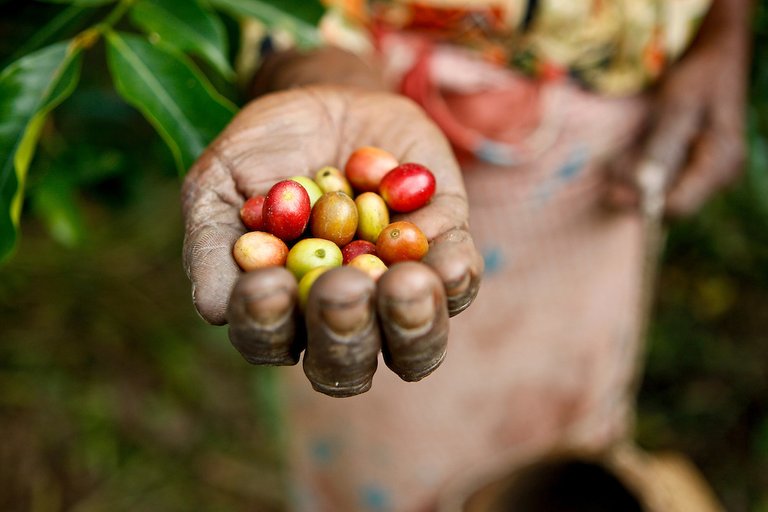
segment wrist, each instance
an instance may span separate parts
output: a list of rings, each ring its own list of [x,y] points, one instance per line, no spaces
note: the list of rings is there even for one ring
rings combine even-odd
[[[278,52],[265,58],[254,78],[250,92],[253,97],[289,88],[315,85],[336,85],[383,91],[389,90],[373,57],[366,59],[335,47],[328,46],[308,51],[290,50]]]
[[[730,41],[742,40],[748,38],[750,19],[753,10],[754,4],[753,0],[714,0],[701,28],[702,35],[708,39],[716,39]]]

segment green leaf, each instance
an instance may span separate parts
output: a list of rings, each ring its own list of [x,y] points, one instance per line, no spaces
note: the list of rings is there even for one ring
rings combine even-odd
[[[55,177],[46,180],[32,191],[32,202],[34,211],[42,218],[52,238],[62,245],[71,248],[81,244],[85,232],[82,214],[76,200],[75,190],[72,184],[66,180]]]
[[[82,26],[83,21],[94,12],[81,6],[71,5],[63,9],[54,17],[34,34],[18,47],[14,53],[8,60],[8,62],[14,61],[40,48],[44,45],[51,43],[56,38],[61,39],[62,34],[69,31],[77,30],[78,26]]]
[[[213,140],[230,120],[236,110],[235,106],[214,90],[207,80],[184,55],[172,49],[150,43],[141,37],[110,31],[107,35],[107,55],[109,67],[117,90],[126,101],[136,107],[155,128],[167,143],[182,174],[191,166],[209,142]]]
[[[70,4],[82,6],[99,6],[113,3],[117,0],[37,0],[45,3],[66,4]]]
[[[149,34],[154,34],[163,41],[179,50],[197,55],[203,58],[225,77],[231,80],[235,75],[228,61],[227,40],[223,24],[216,14],[202,8],[197,2],[190,0],[140,0],[130,10],[131,20]]]
[[[233,15],[257,18],[271,28],[283,29],[292,34],[300,46],[315,46],[321,43],[316,25],[322,12],[322,5],[318,15],[307,16],[306,12],[312,12],[316,10],[305,7],[301,9],[294,9],[298,13],[304,13],[299,17],[290,8],[301,4],[297,1],[285,2],[250,0],[209,0],[212,5],[228,12]],[[319,3],[312,0],[306,0],[308,5],[314,4],[319,6]]]
[[[0,74],[0,159],[0,236],[0,262],[8,256],[15,245],[23,195],[24,181],[47,113],[72,93],[79,79],[81,59],[80,48],[71,48],[68,42],[62,42],[45,48],[14,62]]]

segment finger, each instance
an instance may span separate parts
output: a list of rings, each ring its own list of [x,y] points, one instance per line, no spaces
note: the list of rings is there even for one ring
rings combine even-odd
[[[232,178],[214,151],[208,151],[198,161],[185,179],[182,194],[182,204],[186,226],[183,253],[184,268],[192,284],[193,303],[200,315],[211,324],[222,325],[226,322],[226,310],[231,291],[241,272],[232,255],[232,246],[245,230],[239,218],[239,210],[242,198],[237,192]]]
[[[430,245],[430,249],[422,261],[432,268],[442,282],[447,300],[448,312],[450,316],[455,316],[469,306],[478,293],[484,267],[484,260],[476,248],[469,233],[462,229],[453,229],[435,238]]]
[[[652,129],[642,152],[641,159],[653,161],[666,168],[669,173],[673,173],[681,168],[687,159],[692,141],[699,130],[702,120],[703,111],[698,100],[694,99],[687,101],[676,100],[662,101],[659,108],[660,116]]]
[[[296,335],[296,310],[297,286],[295,278],[288,270],[282,267],[271,267],[243,274],[234,287],[228,307],[229,336],[232,343],[248,362],[254,364],[277,365],[293,365],[297,363],[303,346],[299,341],[302,337]]]
[[[638,172],[641,163],[649,162],[663,170],[665,183],[670,183],[685,164],[690,151],[691,144],[700,127],[702,120],[702,110],[700,101],[695,97],[680,100],[680,94],[666,92],[666,96],[673,99],[660,99],[656,111],[656,118],[652,120],[646,139],[637,153],[621,160],[607,193],[607,200],[617,208],[635,207],[640,204],[642,191],[638,178]]]
[[[733,182],[738,177],[743,166],[745,152],[743,138],[736,132],[724,133],[718,130],[707,130],[696,143],[689,163],[672,187],[668,195],[666,205],[667,213],[671,216],[685,216],[694,213],[717,191]]]
[[[375,285],[372,279],[362,271],[351,267],[342,267],[323,273],[311,287],[306,310],[307,346],[303,361],[304,372],[315,390],[333,397],[344,397],[360,394],[370,389],[377,364],[377,359],[381,346],[381,342],[374,309]]]
[[[404,262],[393,265],[378,281],[378,293],[377,308],[384,336],[383,351],[385,361],[389,368],[406,381],[417,381],[427,376],[439,366],[445,357],[449,327],[447,303],[443,286],[437,275],[428,266],[415,262]]]

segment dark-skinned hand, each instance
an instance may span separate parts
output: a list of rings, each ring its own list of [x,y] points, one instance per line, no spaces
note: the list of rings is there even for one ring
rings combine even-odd
[[[248,361],[258,364],[295,364],[304,349],[304,371],[315,390],[334,396],[351,396],[369,390],[380,350],[390,368],[406,380],[419,380],[435,369],[445,355],[449,317],[466,308],[477,293],[483,263],[467,231],[468,207],[459,168],[443,135],[415,104],[395,94],[334,86],[313,86],[265,95],[246,106],[189,171],[183,186],[183,210],[185,219],[184,266],[192,283],[193,301],[200,315],[208,322],[219,325],[229,323],[230,340]],[[313,176],[318,169],[329,164],[341,168],[351,151],[366,145],[378,146],[393,153],[400,161],[425,164],[436,175],[437,191],[430,204],[417,211],[392,220],[407,219],[419,225],[430,241],[429,252],[423,261],[395,264],[376,282],[359,270],[343,267],[326,272],[313,285],[304,314],[297,309],[297,282],[288,269],[277,267],[243,273],[232,257],[233,243],[246,231],[238,215],[245,198],[266,193],[275,182],[297,175]]]
[[[736,6],[724,1],[716,1],[692,47],[680,61],[672,65],[652,96],[652,113],[645,135],[634,149],[615,161],[607,199],[616,207],[634,207],[641,203],[642,182],[649,177],[665,189],[664,214],[673,217],[686,216],[695,212],[715,193],[736,180],[741,172],[745,153],[744,142],[746,80],[748,75],[747,1],[739,0]]]

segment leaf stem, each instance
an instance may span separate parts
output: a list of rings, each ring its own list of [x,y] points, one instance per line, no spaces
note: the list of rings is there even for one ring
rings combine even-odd
[[[72,44],[72,48],[77,49],[87,49],[91,47],[107,32],[111,30],[117,24],[137,0],[120,0],[116,7],[100,22],[79,33],[74,39]]]
[[[96,26],[101,28],[102,33],[112,28],[125,14],[130,7],[134,4],[136,0],[121,0],[118,4],[101,23]]]

